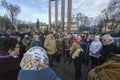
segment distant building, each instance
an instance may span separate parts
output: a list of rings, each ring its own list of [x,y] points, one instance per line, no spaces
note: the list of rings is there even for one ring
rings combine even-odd
[[[101,28],[101,32],[104,33],[111,31],[110,27],[112,23],[111,21],[107,22],[109,21],[104,21],[104,22]]]
[[[78,31],[77,24],[76,22],[71,22],[71,32]],[[61,21],[59,21],[58,26],[58,31],[62,31],[61,28],[62,30],[61,25]],[[67,31],[67,22],[64,22],[64,31]],[[55,25],[53,23],[51,29],[52,31],[55,30]]]
[[[120,31],[120,23],[117,23],[119,24],[115,27],[112,26],[112,21],[104,21],[102,25],[101,30],[102,33],[111,32],[116,32]]]
[[[78,31],[77,23],[75,22],[71,22],[71,32]],[[65,22],[64,25],[64,30],[67,31],[67,22]]]
[[[48,25],[46,24],[44,25],[40,25],[40,30],[43,31],[47,29],[48,27]]]

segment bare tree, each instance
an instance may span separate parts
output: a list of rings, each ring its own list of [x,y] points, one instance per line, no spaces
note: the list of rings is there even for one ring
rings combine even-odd
[[[84,16],[83,19],[83,23],[84,27],[87,27],[87,25],[89,21],[88,16]]]
[[[12,23],[12,25],[15,24],[15,20],[17,16],[20,12],[21,10],[19,6],[18,5],[14,5],[10,3],[6,2],[6,0],[2,0],[1,5],[2,6],[8,11],[10,19]]]
[[[104,25],[105,29],[105,33],[107,30],[107,28],[109,20],[109,13],[107,9],[105,9],[100,13],[102,13],[104,17],[103,22],[105,26]]]
[[[9,18],[8,17],[6,13],[3,17],[1,15],[0,18],[0,29],[6,31],[7,29],[11,29],[10,28],[11,23]]]
[[[102,32],[102,30],[104,26],[103,25],[104,19],[102,14],[99,14],[97,18],[98,18],[98,21],[97,26],[99,27],[101,34]]]
[[[118,25],[119,23],[120,25],[120,1],[118,0],[110,0],[110,2],[108,8],[107,8],[110,14],[109,16],[112,23],[110,27],[112,32]]]
[[[108,25],[110,30],[110,31],[114,31],[114,28],[115,30],[118,25],[119,23],[120,25],[120,1],[118,0],[110,0],[110,2],[107,8],[105,9],[101,12],[103,15],[104,16],[103,21],[100,21],[104,23],[105,27],[105,33]],[[112,24],[107,24],[110,23]]]
[[[80,27],[86,27],[91,24],[87,24],[90,23],[89,18],[90,17],[83,15],[85,14],[79,13],[76,14],[73,14],[72,17],[72,21],[77,23],[77,25],[78,31]]]

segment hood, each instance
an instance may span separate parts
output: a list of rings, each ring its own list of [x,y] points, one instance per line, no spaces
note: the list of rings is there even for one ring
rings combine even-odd
[[[58,78],[54,71],[50,68],[44,68],[46,69],[38,70],[21,70],[19,73],[18,80],[60,80],[62,79]]]

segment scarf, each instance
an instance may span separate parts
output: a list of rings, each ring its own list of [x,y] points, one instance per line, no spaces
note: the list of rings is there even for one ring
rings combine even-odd
[[[40,70],[46,68],[47,68],[49,63],[48,62],[47,52],[42,48],[37,46],[30,48],[24,55],[22,60],[20,64],[21,69],[24,70]]]

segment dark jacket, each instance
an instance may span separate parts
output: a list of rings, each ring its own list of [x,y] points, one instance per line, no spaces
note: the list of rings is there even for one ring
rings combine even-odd
[[[17,43],[19,44],[20,48],[20,54],[18,55],[20,59],[21,60],[23,56],[26,51],[24,46],[23,46],[22,42]]]
[[[44,47],[44,43],[45,39],[44,35],[41,35],[40,38],[42,45],[43,49]]]
[[[89,62],[89,50],[92,40],[88,41],[84,41],[86,46],[84,52],[85,50],[85,58],[84,59],[86,64],[90,63]]]
[[[103,45],[101,52],[101,55],[99,59],[99,64],[100,64],[104,63],[107,59],[111,57],[111,53],[118,54],[119,50],[118,52],[116,45],[112,43],[113,44],[107,45]]]
[[[70,38],[64,38],[63,41],[64,46],[62,47],[65,49],[70,49],[70,48],[72,44],[72,42]]]
[[[21,70],[20,70],[18,78],[18,80],[62,80],[58,77],[57,76],[53,70],[49,68],[46,68],[38,71],[32,70],[23,70],[25,71]]]
[[[82,51],[79,57],[80,64],[81,63],[84,61],[86,52],[86,46],[85,42],[81,41],[79,44],[83,50],[83,53]]]
[[[0,56],[0,80],[17,80],[18,75],[20,67],[19,68],[19,63],[20,63],[18,59],[16,58],[10,57],[12,56],[8,56],[6,57],[2,58],[4,57],[1,58]]]
[[[42,47],[42,43],[41,40],[37,41],[38,40],[33,40],[30,45],[30,47],[38,46]]]

